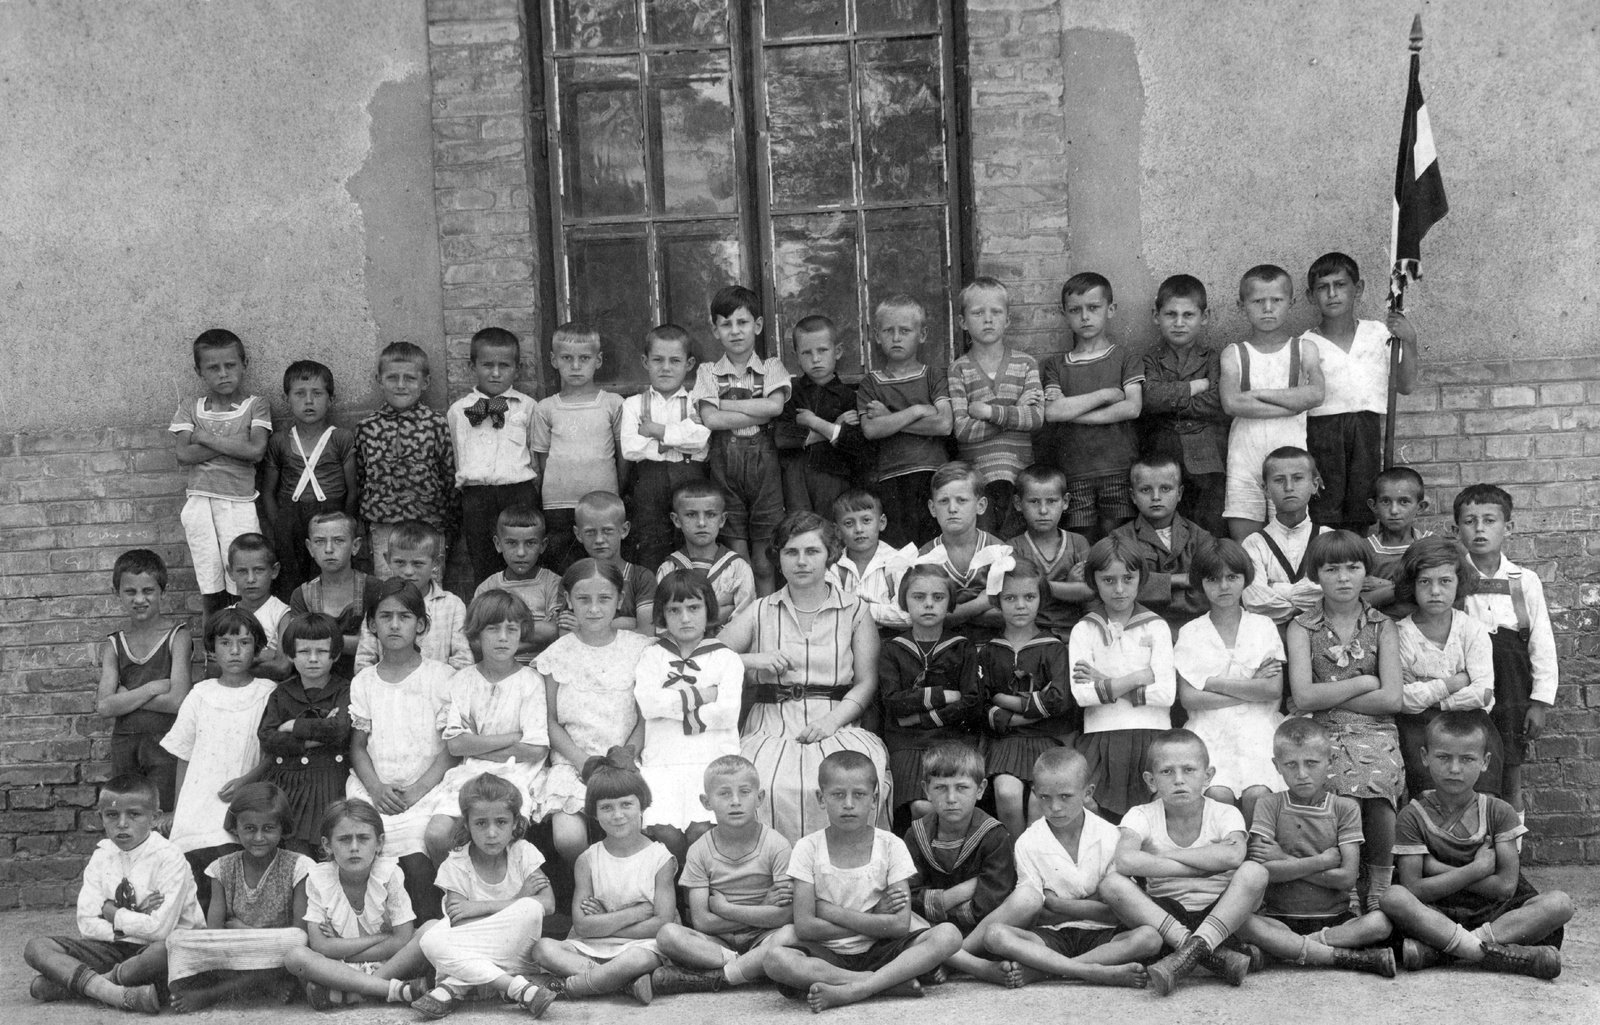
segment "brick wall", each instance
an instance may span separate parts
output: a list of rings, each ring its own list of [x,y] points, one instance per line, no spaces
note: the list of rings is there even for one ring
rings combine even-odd
[[[449,394],[452,398],[473,387],[468,361],[470,337],[486,325],[510,329],[524,339],[523,375],[538,395],[540,321],[538,313],[539,257],[531,225],[530,164],[529,111],[529,70],[525,6],[521,0],[428,0],[430,73],[433,93],[435,199],[440,235]]]

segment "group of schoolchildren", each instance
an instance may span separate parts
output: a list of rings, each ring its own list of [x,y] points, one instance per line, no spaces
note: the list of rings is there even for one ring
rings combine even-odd
[[[1416,372],[1416,333],[1395,313],[1387,325],[1355,317],[1362,284],[1354,260],[1329,253],[1307,275],[1318,329],[1292,336],[1293,280],[1279,267],[1252,267],[1239,287],[1250,336],[1217,352],[1203,345],[1207,293],[1188,275],[1163,283],[1153,311],[1162,341],[1142,358],[1106,335],[1116,309],[1109,281],[1080,273],[1062,289],[1072,348],[1040,362],[1008,345],[1005,286],[980,278],[960,294],[969,350],[944,371],[922,362],[926,313],[914,297],[892,297],[874,311],[879,362],[856,387],[839,380],[836,327],[821,315],[799,321],[791,338],[802,377],[756,352],[762,305],[746,288],[723,288],[709,311],[722,358],[697,368],[688,332],[665,324],[644,339],[648,389],[625,398],[595,386],[601,339],[580,324],[559,327],[550,346],[561,389],[538,402],[515,389],[519,339],[492,327],[471,341],[476,387],[441,415],[421,403],[430,368],[419,347],[390,344],[377,367],[384,405],[351,432],[329,424],[332,373],[306,360],[284,374],[292,424],[274,432],[266,402],[244,392],[245,346],[228,331],[206,331],[193,346],[205,394],[173,418],[178,457],[191,473],[183,520],[203,601],[203,679],[191,683],[190,629],[161,610],[168,571],[152,551],[126,552],[112,572],[128,621],[104,643],[98,711],[113,720],[111,773],[97,804],[105,835],[85,869],[76,935],[29,941],[35,999],[87,998],[136,1011],[193,1010],[242,993],[302,994],[317,1009],[366,1000],[408,1003],[430,1018],[494,996],[541,1016],[557,998],[715,991],[767,978],[817,1011],[879,994],[918,995],[953,971],[1010,988],[1052,978],[1170,991],[1198,966],[1236,986],[1268,959],[1392,975],[1452,961],[1554,979],[1570,899],[1534,889],[1519,871],[1521,764],[1556,694],[1554,643],[1539,579],[1503,557],[1513,504],[1502,488],[1473,484],[1454,499],[1455,539],[1423,531],[1424,484],[1415,470],[1378,463],[1391,334],[1406,389]],[[827,517],[831,583],[866,602],[883,636],[871,726],[885,739],[890,778],[855,750],[822,758],[813,791],[827,828],[781,836],[738,735],[747,662],[715,639],[718,626],[778,585],[770,545],[784,517],[806,509]],[[460,534],[478,587],[469,605],[441,586],[447,540]]]

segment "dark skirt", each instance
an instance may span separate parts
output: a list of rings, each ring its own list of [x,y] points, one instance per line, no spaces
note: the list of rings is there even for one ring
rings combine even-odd
[[[1064,746],[1073,746],[1074,738],[1070,733],[1065,739],[1045,736],[1005,736],[991,739],[987,756],[987,770],[991,778],[1002,774],[1009,775],[1031,783],[1034,764],[1040,754],[1052,748]]]
[[[261,779],[279,787],[285,794],[290,808],[293,825],[287,836],[308,843],[315,850],[320,843],[321,821],[328,806],[345,798],[349,769],[347,762],[301,764],[286,757],[282,764],[270,764]]]
[[[1099,807],[1119,817],[1132,807],[1150,802],[1154,796],[1143,779],[1148,749],[1159,731],[1151,729],[1124,729],[1081,734],[1076,745],[1088,764],[1088,781],[1095,787],[1093,796]]]

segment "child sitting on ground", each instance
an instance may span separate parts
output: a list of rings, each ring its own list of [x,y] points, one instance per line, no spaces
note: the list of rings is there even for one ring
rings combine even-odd
[[[189,690],[192,641],[187,625],[166,618],[160,605],[168,583],[167,568],[157,552],[137,548],[120,554],[112,570],[113,590],[128,615],[126,621],[98,649],[101,672],[96,708],[97,714],[114,719],[110,748],[111,776],[144,775],[156,786],[162,809],[176,806],[176,759],[160,746]]]
[[[185,1013],[201,1010],[235,995],[273,993],[287,1001],[292,980],[282,968],[288,950],[304,947],[305,879],[314,862],[307,856],[279,848],[292,823],[291,809],[284,793],[271,783],[259,782],[242,787],[228,808],[224,826],[244,849],[215,860],[206,870],[213,883],[204,928],[176,930],[168,939],[168,974],[174,1010]]]
[[[1418,516],[1430,509],[1421,475],[1411,467],[1395,466],[1379,472],[1367,505],[1378,521],[1364,534],[1373,554],[1372,565],[1364,596],[1368,603],[1396,619],[1409,615],[1415,608],[1396,600],[1394,586],[1405,551],[1418,540],[1432,536],[1432,532],[1417,525]]]
[[[909,624],[907,613],[899,601],[901,580],[916,556],[915,544],[898,550],[880,539],[889,524],[880,497],[872,491],[858,488],[842,493],[825,513],[833,518],[844,544],[844,554],[828,570],[830,582],[865,602],[881,631],[905,630]]]
[[[627,503],[635,528],[632,533],[635,561],[647,568],[659,566],[672,550],[674,533],[670,517],[677,487],[690,482],[705,480],[710,431],[699,421],[699,411],[685,382],[696,366],[691,335],[679,326],[663,323],[646,333],[643,361],[650,387],[623,400],[618,443],[623,459],[629,462]]]
[[[1313,573],[1308,572],[1307,561],[1311,540],[1331,529],[1311,521],[1306,508],[1320,484],[1314,459],[1302,449],[1286,447],[1272,451],[1263,462],[1262,474],[1274,518],[1262,528],[1241,541],[1254,566],[1254,580],[1245,592],[1244,605],[1247,610],[1267,616],[1281,627],[1300,612],[1316,606],[1322,596]]]
[[[1067,502],[1067,477],[1056,467],[1037,463],[1023,469],[1017,478],[1017,494],[1013,502],[1027,530],[1009,541],[1017,558],[1032,562],[1044,575],[1045,589],[1041,594],[1037,623],[1043,629],[1064,640],[1082,616],[1086,605],[1095,599],[1095,592],[1083,579],[1084,563],[1091,545],[1083,535],[1059,528]]]
[[[79,936],[38,936],[26,941],[23,960],[38,974],[28,989],[35,1001],[48,1002],[70,999],[90,999],[110,1007],[150,1014],[158,1014],[168,968],[165,941],[175,929],[195,929],[205,924],[195,897],[194,877],[181,851],[154,830],[161,811],[156,785],[140,775],[118,775],[102,785],[96,806],[105,838],[99,841],[86,866],[76,906]]]
[[[1552,979],[1560,974],[1564,926],[1573,916],[1573,900],[1560,890],[1541,894],[1522,874],[1516,840],[1527,831],[1506,801],[1473,791],[1487,754],[1487,735],[1482,717],[1468,712],[1442,712],[1427,727],[1425,754],[1434,788],[1409,802],[1396,824],[1394,853],[1399,860],[1399,881],[1385,893],[1382,908],[1405,938],[1403,959],[1406,969],[1414,971],[1455,960],[1475,963],[1488,970]]]
[[[719,543],[718,538],[726,520],[726,498],[720,487],[706,479],[685,481],[671,493],[670,523],[684,536],[684,547],[670,553],[655,571],[657,583],[675,570],[693,570],[701,573],[709,580],[718,600],[717,623],[725,623],[753,602],[757,596],[753,570],[749,561],[738,553]]]
[[[960,292],[961,322],[970,342],[970,349],[950,365],[948,378],[954,430],[960,459],[976,467],[982,478],[982,495],[986,500],[986,511],[979,511],[983,528],[1002,536],[1011,532],[1012,502],[1017,472],[1034,461],[1031,434],[1045,425],[1045,403],[1039,367],[1033,357],[1006,344],[1008,321],[1008,289],[994,277],[975,278]]]
[[[1273,733],[1280,721],[1286,656],[1278,630],[1268,618],[1241,609],[1240,601],[1253,576],[1253,568],[1241,545],[1229,539],[1212,540],[1196,552],[1191,575],[1201,586],[1210,612],[1185,625],[1179,632],[1173,655],[1180,702],[1190,714],[1186,727],[1204,741],[1217,771],[1205,796],[1240,808],[1248,822],[1259,799],[1283,785],[1271,757]]]
[[[531,622],[528,630],[521,638],[516,658],[521,665],[529,665],[535,656],[557,637],[559,617],[564,608],[559,575],[538,564],[546,543],[546,521],[538,509],[528,505],[512,505],[501,511],[497,519],[493,543],[505,563],[505,568],[487,577],[474,592],[474,600],[491,590],[504,590],[520,599],[529,612]]]
[[[903,840],[874,826],[880,780],[871,759],[859,752],[846,749],[829,754],[819,765],[817,799],[827,812],[829,826],[800,838],[790,858],[789,873],[794,881],[794,924],[785,928],[767,952],[766,972],[787,996],[805,996],[814,1012],[861,1001],[882,992],[921,995],[919,978],[932,972],[961,948],[961,931],[951,922],[918,929],[911,910],[909,885],[916,869]]]
[[[1266,264],[1250,268],[1240,279],[1239,305],[1250,325],[1250,336],[1227,347],[1221,358],[1221,399],[1223,410],[1233,418],[1230,430],[1224,515],[1233,538],[1241,542],[1267,524],[1269,509],[1262,473],[1264,457],[1283,447],[1303,448],[1306,443],[1306,411],[1322,403],[1325,393],[1318,347],[1292,335],[1287,319],[1294,302],[1292,278],[1280,267]]]
[[[1182,467],[1185,486],[1177,511],[1216,537],[1227,533],[1223,515],[1226,473],[1226,455],[1230,419],[1222,410],[1220,395],[1220,353],[1200,340],[1208,325],[1207,293],[1201,280],[1181,273],[1165,279],[1158,289],[1153,316],[1163,344],[1145,354],[1141,406],[1141,452],[1144,457],[1165,456],[1176,460]]]
[[[983,755],[968,743],[946,741],[923,752],[922,791],[932,810],[914,821],[904,837],[917,873],[911,885],[912,911],[931,923],[952,922],[967,936],[1006,899],[1017,883],[1011,836],[1004,824],[976,807],[986,788],[987,774]]]
[[[926,339],[927,310],[921,302],[910,295],[898,294],[880,302],[874,313],[875,342],[882,357],[881,366],[865,375],[857,392],[863,437],[878,443],[875,481],[887,522],[883,529],[887,543],[894,547],[925,544],[939,531],[927,503],[933,473],[949,459],[946,444],[952,432],[953,418],[946,375],[943,369],[924,365],[919,359],[920,347]]]
[[[878,697],[883,711],[884,735],[892,778],[897,781],[892,825],[903,831],[912,821],[934,811],[923,793],[925,752],[946,741],[963,742],[975,748],[981,743],[984,706],[974,660],[975,647],[968,638],[948,628],[946,621],[954,587],[942,569],[927,564],[914,566],[902,578],[900,599],[910,620],[911,632],[890,637],[880,648],[878,671]]]
[[[1097,541],[1133,517],[1128,471],[1139,452],[1134,422],[1142,411],[1143,361],[1130,346],[1112,343],[1105,333],[1116,309],[1111,283],[1101,274],[1086,272],[1073,275],[1061,287],[1061,308],[1073,342],[1068,350],[1050,357],[1041,367],[1047,421],[1056,463],[1067,477],[1069,502],[1065,520],[1067,527]]]
[[[1141,554],[1144,569],[1139,600],[1177,628],[1203,613],[1207,606],[1191,567],[1197,551],[1212,540],[1210,533],[1177,512],[1184,492],[1183,471],[1171,457],[1145,457],[1134,463],[1130,471],[1132,501],[1139,513],[1135,519],[1116,528],[1112,533],[1130,542]]]
[[[1204,744],[1190,731],[1175,728],[1160,735],[1149,746],[1145,782],[1157,799],[1129,810],[1121,819],[1116,865],[1119,875],[1107,875],[1099,892],[1124,924],[1153,927],[1173,952],[1148,968],[1150,988],[1166,997],[1198,964],[1237,987],[1251,969],[1253,957],[1228,940],[1260,905],[1269,878],[1263,866],[1247,860],[1247,830],[1238,810],[1203,796],[1214,774]],[[1145,890],[1140,890],[1128,877],[1144,878]]]
[[[652,987],[656,995],[712,991],[762,980],[770,939],[792,921],[793,883],[787,876],[792,847],[782,835],[762,823],[755,812],[766,797],[753,764],[739,755],[724,755],[705,768],[701,803],[712,812],[716,824],[691,846],[679,881],[687,896],[692,926],[664,923],[657,935],[659,950],[671,962],[652,972]]]
[[[1300,964],[1369,972],[1393,978],[1396,959],[1390,947],[1380,945],[1391,933],[1390,923],[1380,910],[1358,915],[1348,904],[1357,878],[1363,840],[1359,803],[1327,791],[1333,746],[1326,730],[1309,718],[1297,717],[1282,722],[1272,740],[1273,761],[1289,790],[1268,794],[1256,803],[1249,839],[1249,858],[1265,867],[1269,880],[1261,910],[1240,927],[1239,935],[1276,958]]]
[[[1163,940],[1153,927],[1142,925],[1127,930],[1099,894],[1104,881],[1114,876],[1119,829],[1085,809],[1093,794],[1086,760],[1072,748],[1056,747],[1041,753],[1033,768],[1034,793],[1043,813],[1017,840],[1014,849],[1017,883],[1012,895],[969,936],[965,951],[973,951],[973,940],[980,937],[987,952],[1002,962],[977,961],[978,972],[958,964],[981,978],[1014,988],[1055,976],[1095,984],[1142,988],[1149,982],[1144,963],[1159,954]]]

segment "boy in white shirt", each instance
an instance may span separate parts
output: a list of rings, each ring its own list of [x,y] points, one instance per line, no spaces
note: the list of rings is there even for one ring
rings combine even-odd
[[[1268,616],[1281,626],[1322,600],[1322,592],[1313,575],[1306,572],[1305,555],[1312,538],[1330,529],[1313,521],[1308,514],[1309,504],[1321,484],[1315,459],[1302,448],[1284,447],[1272,451],[1263,462],[1262,474],[1273,514],[1266,526],[1245,538],[1242,543],[1254,566],[1254,580],[1246,589],[1242,604],[1249,611]]]
[[[881,501],[872,491],[857,488],[847,491],[834,501],[831,512],[845,546],[844,554],[828,571],[830,582],[865,602],[876,624],[884,630],[906,630],[910,625],[909,615],[898,603],[901,579],[917,557],[914,543],[899,551],[879,539],[888,522]]]
[[[673,549],[674,531],[670,519],[674,489],[685,482],[705,480],[710,431],[701,422],[697,406],[685,382],[696,366],[690,334],[677,325],[663,324],[646,333],[643,361],[651,387],[622,401],[619,444],[623,459],[630,465],[627,499],[634,562],[647,568],[658,567]]]

